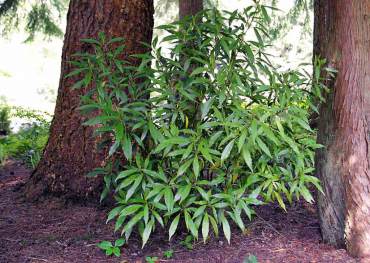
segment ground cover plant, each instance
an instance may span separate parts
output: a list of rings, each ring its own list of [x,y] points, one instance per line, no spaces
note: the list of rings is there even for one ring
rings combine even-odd
[[[82,99],[81,111],[89,118],[83,125],[93,125],[101,141],[102,148],[107,147],[107,165],[90,172],[90,176],[104,175],[105,184],[102,199],[112,192],[117,203],[115,208],[109,213],[107,222],[115,219],[115,230],[120,232],[128,240],[133,230],[137,229],[145,245],[156,228],[163,227],[167,230],[170,240],[181,225],[196,239],[201,235],[205,243],[212,233],[218,235],[221,230],[229,243],[231,238],[231,221],[244,231],[246,218],[252,220],[255,206],[277,201],[282,209],[286,209],[286,203],[303,197],[308,203],[314,200],[308,188],[312,185],[321,190],[318,179],[312,175],[315,149],[321,146],[316,143],[315,131],[310,128],[308,121],[310,113],[316,110],[312,101],[321,100],[324,87],[320,82],[320,68],[323,62],[317,59],[314,79],[302,70],[292,70],[281,72],[270,64],[264,39],[268,37],[266,27],[269,21],[267,6],[254,5],[241,12],[222,12],[215,10],[207,10],[195,16],[172,24],[161,26],[168,34],[160,43],[154,38],[150,53],[132,55],[133,60],[123,61],[118,58],[124,50],[123,39],[107,39],[101,34],[99,40],[89,39],[82,40],[94,46],[94,53],[76,54],[75,70],[68,75],[82,74],[83,78],[73,88],[94,87]],[[168,52],[160,47],[166,43],[170,45]],[[142,62],[137,66],[131,62],[135,59]]]

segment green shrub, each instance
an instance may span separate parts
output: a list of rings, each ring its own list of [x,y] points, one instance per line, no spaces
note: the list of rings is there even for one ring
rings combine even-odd
[[[0,136],[5,136],[9,134],[11,130],[10,129],[11,120],[10,119],[10,108],[6,105],[4,105],[0,104]]]
[[[321,97],[322,87],[319,76],[312,82],[309,75],[295,70],[280,72],[270,63],[264,42],[266,26],[268,20],[266,7],[256,5],[245,9],[243,13],[208,10],[193,18],[160,27],[169,33],[159,46],[157,38],[153,40],[151,53],[132,55],[130,61],[122,61],[119,57],[124,50],[119,38],[108,41],[102,34],[98,40],[88,39],[82,40],[95,46],[95,54],[75,54],[80,59],[72,63],[77,67],[69,76],[82,74],[83,78],[74,87],[95,87],[81,98],[81,111],[89,116],[92,111],[97,113],[83,124],[96,127],[96,134],[110,139],[105,144],[109,149],[110,162],[106,166],[92,171],[89,176],[103,175],[106,186],[102,199],[112,190],[118,205],[108,214],[108,221],[115,219],[115,231],[120,230],[127,240],[135,227],[141,234],[144,246],[153,231],[159,226],[165,227],[171,239],[181,224],[196,240],[201,233],[205,243],[212,230],[217,236],[220,228],[229,242],[231,235],[230,221],[234,222],[243,231],[245,218],[252,219],[254,206],[276,201],[285,209],[285,203],[301,197],[310,202],[314,201],[308,188],[312,184],[320,189],[318,178],[312,176],[315,149],[319,147],[315,139],[315,133],[308,124],[309,113],[314,108],[311,101]],[[161,49],[162,44],[169,44],[172,48],[167,52]],[[140,62],[139,66],[132,64],[135,60]]]
[[[46,113],[30,110],[19,107],[9,107],[9,116],[18,118],[26,121],[16,133],[9,132],[7,136],[0,139],[0,159],[3,154],[4,159],[11,157],[20,160],[21,160],[31,168],[35,168],[39,161],[44,147],[48,139],[50,122],[49,121],[50,116]]]

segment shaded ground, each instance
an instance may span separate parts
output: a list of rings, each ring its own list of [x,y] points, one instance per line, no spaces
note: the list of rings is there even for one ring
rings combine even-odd
[[[19,164],[11,162],[6,168],[0,171],[0,262],[68,262],[145,262],[145,256],[158,256],[161,262],[241,262],[250,255],[255,255],[259,262],[349,262],[357,262],[346,254],[345,250],[337,250],[327,245],[321,243],[318,223],[313,206],[298,204],[289,208],[288,213],[284,213],[279,208],[272,206],[261,208],[257,210],[258,217],[250,224],[245,234],[241,234],[238,230],[234,231],[231,244],[229,246],[223,237],[213,239],[205,245],[201,242],[194,244],[194,250],[189,250],[179,243],[168,243],[166,234],[155,234],[144,250],[140,250],[140,240],[136,237],[130,238],[130,244],[122,249],[123,255],[119,258],[108,258],[94,245],[103,240],[114,240],[112,225],[105,225],[106,209],[87,205],[65,204],[57,200],[50,200],[36,204],[23,201],[17,188],[29,177],[29,171]],[[174,249],[174,257],[170,260],[163,259],[163,250]]]

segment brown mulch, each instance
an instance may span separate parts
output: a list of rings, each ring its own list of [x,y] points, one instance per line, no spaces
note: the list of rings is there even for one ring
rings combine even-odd
[[[107,209],[92,205],[72,204],[66,204],[57,199],[50,199],[37,203],[31,203],[24,201],[18,187],[25,182],[29,176],[29,171],[23,166],[13,161],[0,171],[0,262],[61,262],[145,262],[145,256],[158,256],[160,262],[242,262],[250,255],[255,255],[259,262],[344,262],[348,263],[357,261],[352,258],[342,249],[338,250],[330,246],[321,243],[318,221],[314,206],[298,203],[289,208],[287,213],[275,206],[267,206],[257,209],[257,217],[249,225],[245,234],[235,229],[230,246],[223,237],[213,238],[205,245],[201,242],[196,242],[193,249],[189,250],[178,242],[167,242],[167,233],[155,233],[151,240],[143,250],[140,249],[140,241],[138,237],[133,236],[129,244],[124,246],[122,250],[123,255],[119,258],[106,257],[102,251],[96,247],[97,243],[103,240],[115,240],[111,224],[105,225]],[[164,260],[163,252],[169,249],[175,250],[172,260]],[[177,240],[183,239],[185,235],[179,235]]]

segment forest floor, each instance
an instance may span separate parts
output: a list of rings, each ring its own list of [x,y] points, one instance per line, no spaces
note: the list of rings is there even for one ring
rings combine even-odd
[[[102,240],[114,240],[118,237],[113,235],[113,224],[105,224],[107,208],[99,208],[93,205],[79,204],[66,204],[56,199],[49,199],[40,203],[30,203],[23,200],[19,188],[29,177],[30,171],[17,162],[11,162],[0,172],[0,262],[38,262],[78,263],[91,262],[115,262],[119,263],[136,262],[145,262],[145,256],[158,256],[158,262],[243,262],[249,255],[255,255],[259,262],[343,262],[350,263],[356,261],[347,254],[345,250],[338,250],[321,242],[318,221],[314,206],[300,202],[293,205],[285,212],[273,205],[257,208],[257,216],[248,226],[246,233],[242,234],[236,228],[234,232],[230,246],[223,237],[213,238],[206,244],[200,241],[195,243],[190,251],[179,242],[168,242],[167,233],[156,233],[143,250],[140,249],[140,238],[133,236],[129,244],[122,247],[122,254],[120,258],[108,257],[95,245]],[[163,252],[170,249],[174,250],[173,259],[164,259]],[[184,239],[184,235],[179,234],[177,240]]]

